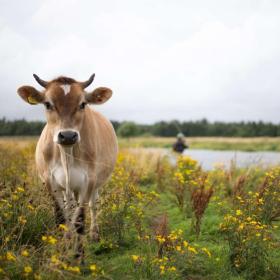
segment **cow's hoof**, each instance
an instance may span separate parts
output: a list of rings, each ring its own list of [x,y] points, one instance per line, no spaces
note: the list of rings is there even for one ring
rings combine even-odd
[[[93,242],[99,242],[100,241],[100,237],[99,232],[98,230],[92,230],[90,234],[90,237]]]
[[[64,238],[69,239],[73,238],[72,237],[72,232],[70,231],[68,231],[64,233]]]
[[[84,263],[84,250],[85,249],[81,248],[75,253],[74,257],[75,261],[78,265],[84,265],[85,261]]]

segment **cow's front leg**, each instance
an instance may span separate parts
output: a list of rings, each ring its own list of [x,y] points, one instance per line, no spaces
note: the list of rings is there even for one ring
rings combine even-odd
[[[55,221],[57,227],[58,226],[61,224],[65,224],[66,222],[66,221],[63,209],[63,197],[61,193],[61,202],[60,204],[57,200],[57,198],[54,198],[55,217]]]
[[[100,201],[99,196],[97,188],[93,193],[89,202],[90,213],[91,217],[90,236],[91,237],[93,241],[97,242],[100,240],[99,233],[99,229],[97,221],[98,216],[99,212]]]
[[[84,234],[85,228],[84,230],[85,216],[85,203],[81,203],[79,202],[74,214],[73,220],[73,224],[75,229],[78,234]]]
[[[86,195],[86,191],[82,192],[78,195],[78,203],[73,216],[73,226],[75,231],[76,231],[75,252],[75,257],[79,259],[83,262],[84,254],[84,250],[82,234],[86,233],[85,232],[85,207],[88,200],[88,199]]]
[[[74,194],[73,192],[69,190],[68,192],[67,189],[64,193],[64,205],[66,220],[67,223],[72,229],[73,219],[72,217],[77,205],[76,198],[75,200]]]
[[[64,197],[61,189],[55,184],[51,184],[47,182],[46,185],[48,190],[54,201],[55,222],[58,227],[59,225],[60,224],[64,224],[66,221],[64,211]]]

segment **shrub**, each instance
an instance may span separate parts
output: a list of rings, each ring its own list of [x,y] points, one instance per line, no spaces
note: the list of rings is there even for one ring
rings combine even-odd
[[[244,197],[237,196],[234,202],[233,209],[231,213],[225,215],[223,223],[221,223],[220,228],[225,235],[229,245],[229,257],[232,268],[236,271],[245,275],[246,279],[262,279],[262,278],[268,270],[268,254],[271,244],[270,228],[266,224],[262,223],[260,214],[262,210],[259,206],[259,193],[250,192]]]
[[[212,197],[214,191],[212,185],[209,185],[208,175],[207,174],[203,174],[202,176],[197,179],[198,184],[197,187],[193,188],[191,192],[191,194],[192,208],[194,213],[195,219],[195,227],[194,225],[195,232],[197,236],[200,234],[200,230],[201,222],[203,215],[209,203],[211,197]]]
[[[131,165],[133,165],[133,158],[124,156],[123,154],[120,154],[110,183],[105,187],[102,193],[100,221],[101,230],[103,237],[119,244],[123,243],[128,233],[133,234],[133,230],[139,236],[143,236],[143,221],[144,213],[149,205],[155,202],[158,196],[157,192],[151,191],[142,191],[135,183],[138,179],[136,174],[134,174]]]
[[[191,216],[191,194],[192,188],[197,186],[197,179],[200,172],[200,167],[197,162],[189,157],[179,156],[177,160],[177,163],[173,173],[173,180],[172,191],[176,198],[178,207],[188,216]]]
[[[280,219],[280,168],[278,167],[277,167],[266,173],[266,176],[262,184],[259,189],[258,195],[256,199],[258,204],[261,209],[261,219],[266,223],[270,224],[274,221],[279,221]]]

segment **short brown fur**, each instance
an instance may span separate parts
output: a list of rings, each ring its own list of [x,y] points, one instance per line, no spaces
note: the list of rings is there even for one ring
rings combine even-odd
[[[80,137],[80,141],[73,145],[70,156],[72,165],[80,170],[86,172],[88,181],[87,185],[83,185],[77,193],[73,191],[76,198],[78,198],[77,205],[76,214],[70,218],[65,216],[67,222],[75,228],[75,223],[84,223],[80,213],[86,205],[90,206],[92,222],[91,225],[91,232],[94,237],[98,232],[98,226],[96,220],[96,213],[95,206],[98,199],[98,191],[106,182],[109,178],[114,168],[118,151],[117,140],[114,130],[110,122],[103,116],[99,113],[93,110],[87,105],[83,108],[80,107],[82,103],[101,104],[105,102],[111,97],[112,93],[110,89],[103,87],[97,88],[90,93],[85,93],[82,84],[71,78],[61,76],[48,83],[47,89],[40,93],[35,88],[28,86],[24,86],[18,89],[19,95],[27,102],[31,104],[46,103],[51,104],[51,109],[46,109],[47,123],[43,130],[36,147],[36,163],[39,174],[42,180],[51,194],[56,200],[56,207],[59,213],[58,218],[64,218],[60,210],[64,209],[62,192],[64,186],[58,188],[52,183],[53,173],[57,165],[63,165],[63,157],[66,149],[54,141],[54,137],[57,132],[64,129],[73,129],[79,133]],[[62,85],[70,85],[69,92],[66,92]],[[79,228],[78,233],[82,233],[83,224]],[[66,199],[69,204],[72,199]]]

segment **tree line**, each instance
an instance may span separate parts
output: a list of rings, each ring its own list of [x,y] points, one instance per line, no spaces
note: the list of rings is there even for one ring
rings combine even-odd
[[[124,121],[125,122],[111,121],[118,135],[124,137],[147,136],[175,137],[180,131],[186,136],[213,136],[236,137],[253,137],[266,136],[275,137],[280,136],[280,124],[274,124],[270,122],[255,121],[245,122],[210,122],[205,119],[194,121],[162,121],[151,124],[138,124],[134,122],[130,122]],[[26,136],[39,135],[44,127],[45,123],[40,121],[28,121],[23,119],[19,120],[8,120],[3,117],[0,121],[0,136]]]

